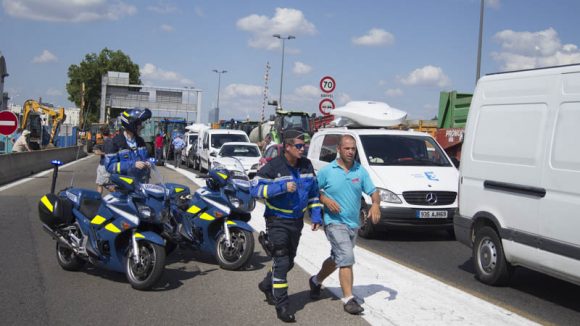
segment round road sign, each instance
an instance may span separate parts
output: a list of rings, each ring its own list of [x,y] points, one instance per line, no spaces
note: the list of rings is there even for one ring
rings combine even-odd
[[[0,134],[8,136],[9,135],[13,133],[17,129],[18,125],[18,121],[17,116],[13,113],[9,111],[1,111],[0,114]]]
[[[328,94],[333,92],[336,86],[336,82],[335,81],[332,77],[328,76],[324,76],[320,81],[320,88],[323,92]]]
[[[335,107],[335,106],[334,102],[330,99],[326,98],[326,99],[321,100],[319,104],[319,110],[322,114],[326,116],[332,114],[330,113]]]

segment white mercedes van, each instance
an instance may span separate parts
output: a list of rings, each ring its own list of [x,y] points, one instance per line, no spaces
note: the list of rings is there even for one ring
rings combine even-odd
[[[219,150],[224,143],[233,142],[250,142],[247,134],[241,130],[219,129],[204,129],[198,139],[198,154],[200,171],[206,171],[210,170],[214,159],[215,159]]]
[[[451,236],[453,232],[453,219],[457,206],[458,170],[433,137],[425,133],[409,131],[382,129],[351,129],[343,127],[322,129],[314,135],[311,141],[308,157],[317,171],[337,158],[337,146],[340,136],[346,134],[353,136],[357,144],[357,159],[368,172],[372,181],[380,192],[381,200],[381,220],[376,226],[366,219],[366,213],[371,204],[371,198],[365,195],[362,201],[360,218],[361,224],[359,235],[366,238],[372,237],[375,232],[397,227],[419,227],[447,229]]]
[[[492,285],[506,284],[514,266],[524,266],[580,285],[580,149],[577,130],[580,123],[580,64],[556,67],[487,75],[479,80],[468,115],[460,171],[459,214],[455,217],[454,226],[457,239],[472,248],[477,277],[484,283]]]

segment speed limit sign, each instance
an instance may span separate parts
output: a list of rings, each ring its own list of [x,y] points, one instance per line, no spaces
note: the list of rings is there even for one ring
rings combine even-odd
[[[325,116],[330,115],[332,110],[335,108],[335,105],[333,101],[332,100],[327,98],[328,99],[323,99],[319,104],[319,111]]]
[[[324,76],[320,81],[320,88],[322,91],[323,92],[328,94],[333,92],[336,86],[336,83],[334,79],[330,76]]]

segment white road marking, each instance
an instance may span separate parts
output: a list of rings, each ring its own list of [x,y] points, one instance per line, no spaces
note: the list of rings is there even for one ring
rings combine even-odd
[[[354,295],[364,299],[365,312],[363,316],[371,325],[538,325],[535,322],[442,282],[359,247],[355,251],[356,263],[354,267]],[[329,256],[330,246],[323,232],[312,232],[309,225],[305,223],[296,259],[296,263],[311,275],[317,273],[323,261]],[[258,231],[266,229],[263,215],[265,207],[262,203],[258,202],[249,223]],[[337,297],[341,297],[342,293],[338,279],[338,273],[334,272],[324,283],[324,287]],[[182,169],[175,170],[201,186],[205,184],[205,180],[199,178],[192,172]],[[166,164],[170,168],[175,169],[172,165]]]

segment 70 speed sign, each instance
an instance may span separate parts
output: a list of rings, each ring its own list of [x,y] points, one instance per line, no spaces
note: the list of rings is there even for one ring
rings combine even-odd
[[[336,83],[334,79],[330,76],[324,76],[320,81],[320,88],[322,91],[323,92],[328,94],[333,92],[336,86]]]

